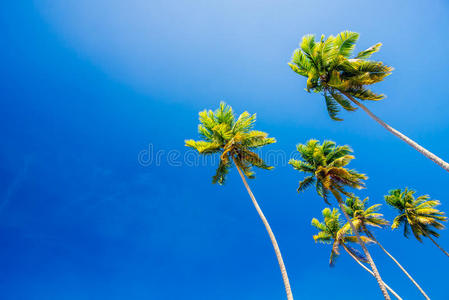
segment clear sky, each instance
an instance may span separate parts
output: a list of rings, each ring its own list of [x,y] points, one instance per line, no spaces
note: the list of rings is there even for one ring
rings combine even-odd
[[[334,34],[344,30],[360,31],[359,51],[380,41],[385,45],[375,57],[394,67],[396,71],[374,90],[387,94],[385,101],[367,104],[377,115],[448,161],[449,116],[447,85],[449,65],[449,4],[445,1],[219,1],[76,0],[42,1],[3,1],[0,5],[1,118],[0,127],[3,137],[0,156],[0,298],[6,300],[168,299],[225,299],[262,300],[285,299],[281,277],[270,241],[236,171],[232,170],[225,186],[212,185],[213,164],[192,167],[184,159],[186,138],[197,138],[198,110],[215,107],[223,99],[238,112],[245,110],[258,114],[257,129],[267,131],[279,141],[265,150],[292,152],[296,144],[314,138],[352,145],[357,159],[350,164],[370,177],[360,196],[369,196],[372,203],[381,203],[388,189],[410,187],[442,201],[441,209],[449,212],[449,174],[374,123],[363,111],[343,114],[344,122],[330,121],[321,96],[304,92],[305,82],[286,65],[303,34]],[[312,191],[299,195],[295,192],[301,175],[280,161],[273,171],[259,171],[250,184],[274,230],[284,256],[295,299],[381,299],[375,280],[344,254],[333,269],[328,266],[330,247],[313,242],[310,219],[320,216],[325,203]],[[381,242],[396,256],[434,300],[449,299],[447,280],[449,259],[428,241],[421,244],[388,229],[375,232]],[[405,299],[420,299],[421,295],[400,271],[381,251],[369,246],[384,280]],[[151,147],[162,159],[142,165],[137,157]],[[449,234],[446,229],[438,242],[449,249]],[[386,217],[391,220],[396,211],[383,206]]]

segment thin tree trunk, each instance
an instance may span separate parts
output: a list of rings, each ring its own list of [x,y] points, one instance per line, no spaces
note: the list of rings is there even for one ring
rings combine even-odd
[[[440,249],[440,250],[449,257],[449,253],[444,250],[441,246],[440,247],[438,243],[436,243],[436,241],[429,235],[426,236]]]
[[[293,297],[288,277],[286,269],[283,260],[278,244],[269,224],[257,202],[250,188],[247,183],[247,182],[243,173],[237,164],[236,165],[237,169],[247,190],[250,197],[260,217],[263,222],[271,240],[280,268],[288,300],[293,300]]]
[[[419,290],[427,300],[431,300],[419,285],[412,277],[402,266],[386,249],[382,246],[370,231],[365,228],[365,231],[370,238],[375,241],[376,244],[393,260],[397,265],[407,276]]]
[[[449,163],[448,163],[442,159],[426,149],[414,141],[384,122],[375,115],[365,106],[349,94],[342,92],[345,96],[349,98],[353,103],[360,107],[371,117],[377,122],[391,133],[405,142],[419,152],[434,162],[445,170],[449,172]]]
[[[345,244],[342,244],[343,247],[350,256],[362,267],[368,272],[372,275],[375,276],[373,272],[369,269],[361,262],[359,261],[357,257],[352,254],[347,248]],[[402,300],[402,298],[391,288],[384,282],[382,281],[385,286],[397,299]]]
[[[374,274],[375,279],[376,279],[384,297],[386,300],[390,300],[390,297],[384,285],[380,275],[374,262],[365,244],[361,238],[358,231],[356,229],[351,219],[348,215],[343,206],[343,202],[341,196],[337,191],[331,190],[332,193],[337,200],[341,210],[344,214],[354,234],[356,235],[358,242],[362,248],[365,255],[369,263]]]

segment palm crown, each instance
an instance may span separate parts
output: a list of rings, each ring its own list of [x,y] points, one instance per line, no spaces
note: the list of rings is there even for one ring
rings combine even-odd
[[[324,219],[321,223],[317,218],[313,218],[311,222],[312,225],[320,231],[317,234],[313,236],[314,241],[317,242],[327,244],[333,244],[329,263],[332,267],[334,265],[336,257],[340,254],[338,249],[340,245],[345,244],[348,250],[359,259],[362,261],[366,261],[365,257],[355,249],[347,245],[346,244],[351,243],[357,243],[357,238],[348,234],[349,233],[349,229],[342,226],[342,223],[340,219],[340,213],[338,209],[325,208],[322,212]],[[362,236],[365,242],[371,242],[371,239],[364,236]]]
[[[356,43],[359,37],[359,33],[348,31],[340,32],[336,37],[332,36],[326,37],[322,35],[320,41],[315,41],[315,35],[307,35],[303,37],[299,48],[294,51],[291,62],[289,64],[293,71],[303,76],[307,77],[307,92],[313,91],[319,93],[323,93],[329,115],[333,120],[343,120],[337,117],[341,107],[348,111],[356,110],[344,96],[349,95],[362,100],[380,100],[384,98],[384,94],[377,94],[366,87],[381,81],[392,72],[393,68],[387,66],[381,62],[377,61],[368,60],[374,52],[380,51],[381,43],[376,44],[365,50],[358,53],[355,57],[351,58]]]
[[[357,172],[357,171],[345,168],[354,157],[351,155],[352,149],[348,146],[337,146],[335,142],[331,141],[325,141],[321,144],[316,140],[310,140],[305,144],[301,144],[297,145],[297,150],[301,156],[302,160],[291,159],[289,162],[296,170],[310,174],[299,183],[298,192],[303,191],[314,184],[317,192],[328,204],[327,197],[329,191],[334,192],[336,191],[346,193],[343,188],[346,186],[359,189],[364,187],[363,180],[367,178],[366,175]]]
[[[345,202],[344,208],[347,213],[352,219],[353,224],[357,227],[361,227],[365,232],[366,226],[379,227],[379,228],[388,225],[389,222],[383,218],[383,214],[377,212],[380,210],[381,204],[377,204],[370,206],[366,208],[368,204],[368,197],[361,201],[359,197],[348,197]]]
[[[204,140],[197,141],[191,140],[186,140],[185,145],[192,148],[205,155],[221,153],[219,165],[213,178],[213,183],[223,184],[225,180],[233,161],[241,168],[247,177],[254,178],[253,166],[264,169],[271,169],[254,150],[263,146],[277,142],[274,138],[269,138],[267,133],[260,131],[252,130],[256,119],[256,114],[252,115],[245,111],[237,119],[231,107],[222,102],[216,111],[209,110],[205,110],[199,113],[199,119],[200,123],[198,127],[199,134]]]
[[[430,200],[430,195],[423,195],[416,198],[414,197],[415,191],[407,188],[403,190],[399,189],[391,190],[388,195],[385,196],[385,201],[390,205],[398,210],[399,214],[393,221],[392,228],[394,229],[404,225],[404,236],[408,237],[409,232],[409,228],[411,228],[413,235],[420,241],[422,241],[422,236],[430,237],[430,234],[438,238],[439,234],[435,229],[443,229],[444,225],[440,222],[447,221],[447,218],[443,215],[445,214],[434,207],[438,206],[441,203],[437,200]]]

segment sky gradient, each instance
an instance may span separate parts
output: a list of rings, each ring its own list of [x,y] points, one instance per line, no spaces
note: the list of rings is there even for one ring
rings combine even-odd
[[[366,104],[382,119],[448,161],[449,118],[447,78],[449,67],[449,4],[445,1],[214,1],[74,0],[58,1],[30,1],[5,1],[0,4],[1,111],[0,128],[4,136],[0,154],[0,298],[5,300],[178,299],[223,299],[262,300],[285,299],[281,277],[271,244],[236,170],[232,170],[224,187],[210,184],[216,165],[209,163],[192,167],[190,154],[186,154],[184,139],[197,139],[198,111],[207,108],[215,109],[222,99],[239,112],[257,113],[256,129],[264,130],[279,141],[264,151],[284,151],[286,159],[295,149],[295,145],[313,138],[351,145],[357,158],[349,165],[368,175],[367,188],[358,195],[369,196],[372,204],[381,203],[388,190],[407,186],[442,202],[440,210],[449,211],[448,173],[373,122],[363,111],[342,114],[345,122],[336,122],[329,119],[321,96],[304,92],[305,82],[286,65],[303,34],[336,34],[344,29],[360,32],[358,51],[382,41],[382,50],[373,57],[395,68],[393,74],[373,89],[386,94],[386,100]],[[325,204],[312,190],[298,195],[295,188],[302,176],[280,160],[272,171],[257,170],[256,179],[249,182],[277,237],[290,278],[295,299],[381,299],[376,281],[344,253],[334,268],[328,266],[330,246],[315,244],[311,236],[317,231],[309,224],[313,217],[320,217]],[[448,259],[429,241],[405,240],[401,231],[375,230],[377,238],[408,270],[433,300],[449,300],[447,281]],[[369,247],[384,280],[405,299],[421,299],[421,295],[400,270],[377,247]],[[449,249],[449,234],[446,229],[438,242]],[[142,160],[151,148],[161,161]],[[384,205],[382,211],[391,221],[396,211]]]

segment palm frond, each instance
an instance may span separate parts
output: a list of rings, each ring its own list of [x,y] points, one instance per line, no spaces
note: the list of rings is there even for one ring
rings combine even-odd
[[[315,180],[314,176],[308,176],[303,179],[303,180],[299,182],[299,186],[297,190],[299,192],[301,192],[305,190],[310,187],[310,186],[314,184]]]
[[[355,44],[359,38],[359,34],[355,32],[348,31],[344,31],[337,35],[335,39],[335,41],[336,51],[338,55],[341,55],[346,58],[349,58],[352,53],[353,49],[355,48]]]
[[[234,124],[232,129],[233,133],[242,132],[247,132],[251,129],[252,129],[256,120],[256,114],[252,115],[245,111],[238,118]]]
[[[359,52],[355,58],[358,59],[365,59],[370,58],[372,54],[379,51],[382,45],[382,43],[378,43],[372,46],[367,49],[360,52]]]
[[[310,164],[306,162],[298,160],[292,159],[290,159],[288,163],[293,166],[294,169],[307,173],[313,173],[314,171],[314,167]]]
[[[202,141],[186,140],[185,141],[185,146],[192,148],[198,151],[199,153],[204,154],[211,154],[219,152],[221,149],[221,145],[217,143],[213,142]]]
[[[361,88],[357,88],[357,89],[352,88],[347,91],[353,96],[361,100],[368,100],[377,101],[382,99],[385,98],[385,95],[381,94],[377,94],[368,89]]]
[[[350,101],[345,98],[340,94],[337,92],[331,92],[331,95],[336,102],[342,106],[345,110],[349,111],[353,111],[357,109],[357,108],[351,105]]]
[[[263,169],[269,170],[273,169],[273,167],[266,164],[262,158],[257,154],[254,152],[248,150],[245,150],[241,151],[241,159],[246,162],[250,165]]]
[[[326,107],[329,115],[332,120],[338,121],[342,121],[343,120],[337,117],[337,116],[339,112],[338,104],[333,97],[326,93],[325,92],[324,97],[325,97]]]
[[[303,37],[301,42],[300,47],[305,55],[309,60],[313,62],[313,50],[315,46],[315,36],[311,34],[310,34]]]
[[[213,184],[217,183],[221,185],[225,184],[226,176],[229,172],[229,170],[231,166],[231,162],[226,160],[220,160],[220,162],[215,174],[212,178],[212,182]]]

